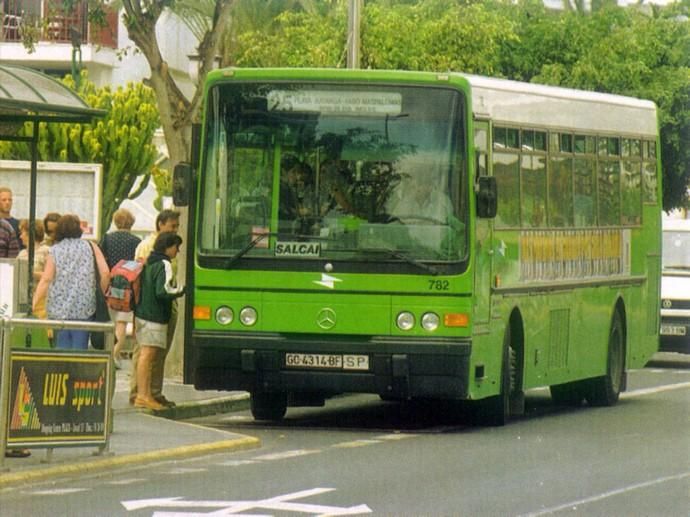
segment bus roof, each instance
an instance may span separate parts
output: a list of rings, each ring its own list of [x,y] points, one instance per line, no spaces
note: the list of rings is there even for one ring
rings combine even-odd
[[[651,101],[617,95],[536,84],[464,74],[457,74],[468,80],[473,90],[473,108],[475,116],[482,118],[490,118],[499,124],[540,126],[557,129],[562,128],[571,130],[575,128],[583,131],[621,135],[656,137],[657,133],[656,105]]]
[[[472,91],[473,112],[475,117],[492,119],[498,125],[537,127],[558,130],[656,139],[658,133],[656,107],[651,101],[617,95],[530,83],[452,72],[441,73],[416,71],[307,68],[230,68],[212,71],[208,77],[213,82],[235,75],[241,79],[290,80],[370,80],[385,82],[389,81],[420,82],[439,85],[445,82],[462,79],[468,82]]]

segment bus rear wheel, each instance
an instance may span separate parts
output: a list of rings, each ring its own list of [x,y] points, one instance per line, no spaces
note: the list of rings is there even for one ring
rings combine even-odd
[[[593,406],[613,406],[618,400],[624,384],[625,372],[625,335],[621,315],[617,309],[613,314],[609,336],[606,374],[604,376],[591,379],[585,396],[589,404]]]
[[[281,392],[269,392],[257,391],[251,393],[250,407],[252,415],[255,420],[268,421],[278,421],[282,420],[286,413],[287,407],[287,393]]]

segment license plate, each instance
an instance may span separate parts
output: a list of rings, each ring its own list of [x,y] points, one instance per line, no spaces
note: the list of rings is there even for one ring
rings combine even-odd
[[[365,355],[335,354],[320,354],[298,353],[286,353],[285,358],[285,363],[287,368],[328,369],[353,370],[364,371],[369,369],[369,357]]]
[[[661,325],[661,335],[678,336],[686,336],[686,327],[681,325],[682,326],[670,325]]]

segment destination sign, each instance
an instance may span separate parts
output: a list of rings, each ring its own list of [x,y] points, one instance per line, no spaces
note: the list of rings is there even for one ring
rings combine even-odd
[[[399,115],[402,110],[402,97],[400,93],[394,92],[370,91],[316,90],[304,89],[296,90],[272,90],[267,94],[268,110],[275,111],[316,112],[335,113],[360,114]]]

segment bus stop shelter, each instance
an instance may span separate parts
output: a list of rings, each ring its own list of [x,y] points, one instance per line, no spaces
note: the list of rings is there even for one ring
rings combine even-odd
[[[32,265],[34,254],[34,227],[35,223],[39,122],[52,122],[85,123],[105,115],[105,111],[89,107],[75,92],[51,77],[33,69],[12,65],[0,65],[0,140],[24,142],[29,145],[31,155],[30,162],[30,183],[29,210],[30,232],[28,251],[29,256],[28,287],[30,293],[33,285]],[[30,124],[30,135],[20,135],[20,130],[26,123]]]

